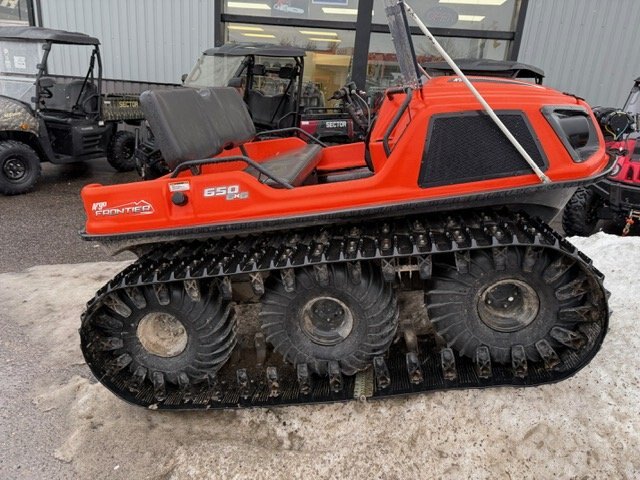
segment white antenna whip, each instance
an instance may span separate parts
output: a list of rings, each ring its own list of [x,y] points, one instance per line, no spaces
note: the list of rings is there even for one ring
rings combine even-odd
[[[524,148],[508,129],[496,114],[495,112],[444,49],[417,15],[408,3],[404,2],[407,12],[441,55],[462,81],[466,85],[476,98],[490,117],[527,162],[535,173],[543,183],[551,183],[551,181],[542,171]]]

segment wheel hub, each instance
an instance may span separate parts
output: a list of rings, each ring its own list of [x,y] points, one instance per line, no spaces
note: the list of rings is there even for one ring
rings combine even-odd
[[[22,159],[18,158],[11,158],[4,162],[3,169],[5,174],[9,179],[13,181],[17,181],[21,179],[25,176],[27,171],[27,167],[25,163]]]
[[[139,323],[137,329],[136,334],[141,344],[145,350],[154,355],[165,358],[169,358],[177,356],[185,350],[188,340],[188,336],[183,324],[177,318],[170,314],[163,312],[153,312],[144,316]]]
[[[302,330],[313,342],[322,345],[335,345],[346,339],[353,329],[353,316],[350,310],[345,303],[338,299],[333,297],[319,297],[307,302],[303,310],[302,319]]]
[[[526,282],[515,279],[504,279],[493,283],[483,290],[478,299],[477,309],[480,319],[491,329],[501,332],[513,332],[523,329],[534,321],[538,314],[540,306],[540,300],[535,290]]]

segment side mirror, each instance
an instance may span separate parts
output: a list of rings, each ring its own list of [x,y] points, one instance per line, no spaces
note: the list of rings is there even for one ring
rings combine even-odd
[[[227,86],[239,89],[243,87],[243,79],[240,77],[233,77],[228,81]]]
[[[41,88],[48,89],[48,88],[52,88],[56,83],[54,79],[49,77],[42,77],[39,82]]]
[[[188,75],[189,74],[185,73],[184,74],[183,73],[181,77],[181,81],[184,85],[184,83],[188,77]]]

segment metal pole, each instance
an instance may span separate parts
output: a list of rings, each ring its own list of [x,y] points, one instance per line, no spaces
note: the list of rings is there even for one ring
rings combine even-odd
[[[551,183],[551,180],[542,171],[524,148],[498,117],[495,112],[443,48],[431,33],[414,11],[408,3],[404,2],[407,12],[413,19],[421,30],[427,37],[449,65],[469,89],[490,117],[517,150],[527,162],[531,168],[543,183]],[[404,1],[400,0],[400,4]]]

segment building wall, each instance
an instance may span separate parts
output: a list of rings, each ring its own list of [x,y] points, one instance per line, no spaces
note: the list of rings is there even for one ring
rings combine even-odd
[[[139,82],[180,83],[181,75],[190,71],[198,55],[204,50],[214,45],[214,0],[40,0],[43,27],[82,32],[100,38],[105,78]],[[54,68],[58,70],[71,69],[70,75],[83,75],[86,71],[86,52],[74,51],[69,48],[63,58],[57,59]]]
[[[546,84],[559,90],[573,93],[586,99],[592,105],[617,106],[622,107],[635,78],[640,77],[640,0],[530,0],[518,60],[543,68],[547,76]]]

